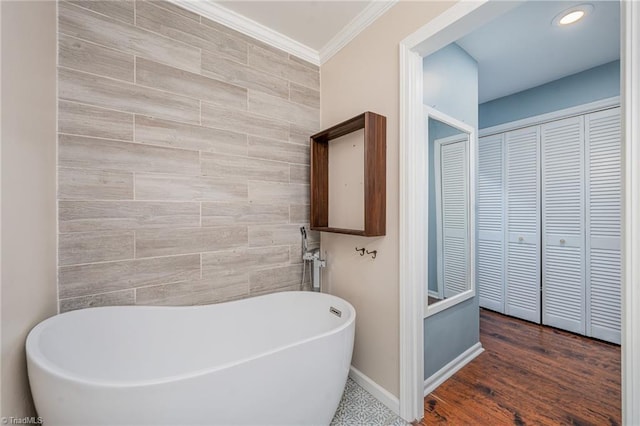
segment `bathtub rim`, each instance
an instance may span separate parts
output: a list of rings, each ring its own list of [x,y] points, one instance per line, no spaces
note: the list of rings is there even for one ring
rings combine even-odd
[[[56,365],[44,356],[37,343],[39,335],[44,331],[47,322],[53,321],[61,316],[69,314],[77,314],[78,311],[71,311],[55,315],[42,321],[32,328],[26,339],[25,348],[28,367],[30,362],[36,365],[47,373],[60,379],[88,386],[107,388],[133,388],[165,384],[195,378],[227,369],[298,346],[336,334],[353,325],[355,327],[356,310],[349,302],[337,296],[325,293],[316,293],[333,299],[337,299],[346,304],[351,315],[349,320],[328,331],[265,351],[252,356],[245,357],[210,368],[205,368],[178,375],[163,376],[159,378],[140,380],[120,380],[116,381],[108,380],[91,380],[76,374],[72,374]],[[183,306],[158,306],[142,305],[110,306],[86,308],[80,311],[95,310],[121,309],[168,310],[206,309],[220,304],[207,304],[203,305]],[[315,292],[305,291],[291,291],[274,293],[236,300],[222,303],[240,303],[250,299],[276,297],[284,293],[313,294]],[[28,374],[32,373],[28,369]]]

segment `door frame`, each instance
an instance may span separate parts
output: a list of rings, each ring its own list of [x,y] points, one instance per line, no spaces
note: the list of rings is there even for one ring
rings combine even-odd
[[[424,131],[422,97],[423,90],[422,59],[516,6],[520,1],[509,2],[481,0],[472,2],[459,2],[401,41],[399,46],[400,130],[400,232],[399,236],[400,336],[400,416],[408,420],[423,418],[424,342],[423,328],[424,314],[425,272],[421,266],[426,258],[426,249],[417,236],[424,234],[423,221],[419,216],[425,212],[426,205],[422,191],[426,176],[421,160],[424,156]],[[640,424],[640,405],[633,403],[640,400],[640,262],[633,263],[633,259],[640,259],[640,167],[632,167],[640,163],[640,120],[634,118],[640,115],[640,2],[621,0],[621,105],[622,109],[624,178],[622,314],[622,412],[623,424]]]

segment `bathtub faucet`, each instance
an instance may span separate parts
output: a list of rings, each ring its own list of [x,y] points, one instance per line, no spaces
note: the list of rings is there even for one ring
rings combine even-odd
[[[305,267],[308,261],[311,265],[312,271],[312,290],[320,292],[321,291],[320,268],[325,267],[327,261],[320,258],[320,249],[317,248],[312,250],[308,250],[307,235],[304,225],[300,230],[302,238],[302,256]],[[301,289],[304,281],[304,267],[303,269],[303,275],[301,283]]]
[[[312,277],[312,290],[319,292],[321,291],[320,268],[326,267],[326,260],[320,258],[320,250],[321,249],[317,248],[312,250],[307,250],[303,255],[303,259],[305,262],[309,261],[312,265],[313,274]]]

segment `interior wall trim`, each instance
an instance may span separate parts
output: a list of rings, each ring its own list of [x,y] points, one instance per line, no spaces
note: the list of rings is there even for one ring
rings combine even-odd
[[[337,53],[360,33],[396,4],[399,0],[373,1],[354,18],[319,50],[314,49],[283,34],[227,8],[223,7],[212,0],[167,0],[172,3],[217,22],[237,31],[318,66],[324,63]]]
[[[349,373],[350,378],[397,415],[399,415],[399,399],[378,384],[359,370],[351,365]]]
[[[342,49],[346,45],[398,2],[398,0],[391,0],[389,1],[373,1],[360,13],[355,17],[341,30],[333,37],[319,51],[319,63],[323,64]]]
[[[401,41],[399,48],[399,125],[400,129],[399,154],[399,284],[400,341],[399,347],[400,383],[399,396],[401,417],[408,421],[424,418],[424,366],[423,357],[425,345],[424,338],[424,316],[426,271],[423,260],[426,256],[427,246],[418,235],[425,235],[424,221],[421,216],[425,209],[425,168],[423,163],[425,140],[423,107],[423,57],[438,50],[518,5],[520,0],[509,2],[480,0],[472,2],[458,2]]]
[[[640,261],[640,192],[640,119],[640,54],[640,3],[633,1],[622,1],[621,5],[622,17],[622,50],[621,54],[622,82],[621,92],[623,97],[622,108],[623,132],[624,189],[623,216],[623,272],[622,377],[622,425],[636,425],[640,424],[640,352]]]
[[[316,65],[320,65],[319,55],[318,51],[307,46],[287,36],[236,12],[222,6],[211,0],[202,0],[198,1],[188,0],[167,0],[170,2],[192,12],[196,13],[269,45],[284,51],[297,57]]]
[[[424,381],[424,395],[425,397],[461,369],[482,353],[485,351],[480,342],[478,342],[472,346]]]
[[[482,137],[519,129],[571,117],[585,114],[616,107],[620,105],[620,96],[616,96],[576,106],[555,111],[505,123],[498,125],[489,127],[479,130],[479,136]]]

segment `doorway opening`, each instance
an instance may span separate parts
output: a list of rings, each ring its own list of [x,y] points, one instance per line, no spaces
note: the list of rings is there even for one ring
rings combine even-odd
[[[411,237],[411,233],[422,232],[425,228],[424,219],[421,215],[427,204],[421,189],[425,183],[425,177],[420,175],[424,143],[419,111],[422,105],[422,60],[426,57],[519,5],[521,3],[485,2],[478,4],[457,4],[444,14],[404,40],[400,47],[401,89],[401,240],[400,248],[401,272],[401,380],[400,410],[404,418],[421,418],[424,368],[420,355],[432,346],[424,327],[426,269],[420,261],[426,257],[427,249],[420,238]],[[640,307],[640,296],[636,287],[638,274],[630,259],[637,248],[631,233],[638,230],[632,225],[638,221],[634,201],[639,197],[638,177],[629,167],[623,167],[624,197],[625,210],[621,216],[622,230],[622,299],[623,311],[621,337],[623,353],[622,361],[623,379],[623,422],[640,422],[640,412],[632,406],[633,396],[640,394],[639,363],[631,357],[634,346],[638,351],[638,330],[634,328],[633,318]],[[633,68],[638,66],[637,52],[631,48],[638,43],[638,33],[634,26],[640,12],[634,2],[622,2],[622,64],[623,72],[621,97],[622,135],[622,161],[626,166],[638,154],[633,142],[637,139],[638,127],[630,113],[637,110],[638,96],[637,84],[638,74]],[[464,365],[468,360],[458,360]]]

